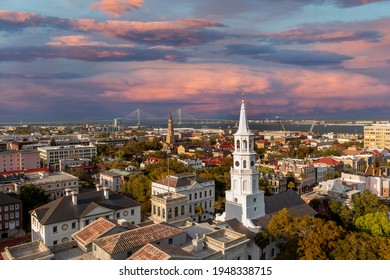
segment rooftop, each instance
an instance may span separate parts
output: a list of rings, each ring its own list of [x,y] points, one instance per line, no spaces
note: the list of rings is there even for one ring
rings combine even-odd
[[[184,259],[197,259],[195,255],[180,248],[174,246],[162,244],[147,244],[139,250],[131,256],[130,255],[129,260],[162,260],[177,259],[175,260]]]
[[[109,199],[104,198],[104,191],[96,191],[81,193],[77,194],[77,205],[73,204],[71,195],[62,197],[55,200],[33,210],[40,223],[44,225],[62,222],[88,216],[90,212],[99,207],[104,207],[109,211],[140,206],[138,202],[118,193],[108,190],[109,194]]]
[[[35,242],[31,242],[11,247],[6,247],[4,252],[2,254],[5,260],[29,260],[46,259],[50,259],[54,256],[53,255],[49,248],[44,245],[41,241],[33,241]]]
[[[170,176],[160,180],[155,183],[176,188],[181,187],[190,186],[194,184],[195,182],[200,183],[211,182],[211,180],[206,179],[196,176],[196,174],[192,173],[183,173],[179,174],[171,175]]]
[[[106,252],[110,254],[114,254],[129,250],[133,248],[138,248],[152,242],[172,237],[176,235],[186,233],[182,230],[165,224],[155,224],[143,227],[116,234],[98,239],[93,242],[101,248]]]

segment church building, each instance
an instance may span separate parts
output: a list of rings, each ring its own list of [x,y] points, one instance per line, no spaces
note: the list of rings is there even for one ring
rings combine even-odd
[[[249,130],[244,101],[243,99],[241,106],[240,116],[238,129],[234,136],[233,166],[231,168],[231,190],[226,191],[226,200],[225,211],[222,215],[218,217],[218,220],[225,221],[235,218],[251,231],[256,232],[260,229],[254,225],[252,221],[254,219],[265,215],[264,192],[265,191],[259,190],[259,173],[255,161],[256,154],[254,150],[254,134]]]

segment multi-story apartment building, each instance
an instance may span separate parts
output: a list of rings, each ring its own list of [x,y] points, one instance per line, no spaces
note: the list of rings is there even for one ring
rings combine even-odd
[[[18,199],[13,195],[6,194],[0,192],[0,240],[4,238],[15,236],[18,232],[22,231],[23,225],[22,201]]]
[[[152,195],[156,195],[168,193],[177,193],[186,196],[188,200],[186,212],[191,219],[198,221],[202,221],[213,217],[214,210],[213,205],[215,201],[215,183],[213,180],[209,180],[198,177],[193,173],[182,173],[180,174],[171,175],[161,180],[152,183]],[[199,211],[201,209],[204,211]]]
[[[11,171],[23,170],[30,169],[35,169],[40,167],[40,152],[33,150],[21,150],[17,151],[11,150],[4,150],[0,152],[0,172]]]
[[[50,246],[67,242],[72,239],[72,234],[88,225],[94,221],[101,217],[118,220],[123,219],[132,224],[139,224],[141,220],[141,207],[139,203],[126,196],[110,191],[107,187],[102,190],[83,193],[72,192],[68,195],[51,202],[35,209],[31,213],[31,231],[32,241],[41,240],[45,245]]]
[[[373,148],[386,149],[390,148],[390,123],[385,123],[387,124],[375,124],[368,126],[364,126],[364,147],[367,148]]]
[[[96,146],[92,145],[85,146],[81,145],[73,145],[69,146],[49,146],[37,148],[40,153],[41,160],[42,158],[48,167],[54,167],[54,165],[59,164],[59,160],[64,159],[79,159],[81,158],[86,159],[90,159],[97,155],[97,150]]]

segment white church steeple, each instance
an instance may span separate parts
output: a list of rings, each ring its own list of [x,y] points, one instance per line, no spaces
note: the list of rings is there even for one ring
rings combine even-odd
[[[245,106],[245,102],[246,101],[242,100],[241,107],[239,123],[239,126],[237,132],[236,131],[235,135],[246,135],[251,134],[251,133],[249,129],[246,115]]]
[[[254,149],[254,135],[249,129],[244,99],[241,104],[241,109],[240,113],[239,126],[237,131],[234,135],[234,144],[235,150],[233,153],[233,166],[231,169],[231,189],[226,192],[226,200],[225,213],[218,219],[223,220],[227,220],[235,218],[239,220],[242,224],[253,231],[257,231],[259,229],[254,226],[251,220],[259,217],[265,215],[264,192],[259,189],[258,174],[258,170],[255,164],[256,156]]]

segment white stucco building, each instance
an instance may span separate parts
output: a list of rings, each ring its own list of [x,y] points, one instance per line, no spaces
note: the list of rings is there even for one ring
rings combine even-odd
[[[133,224],[139,224],[141,220],[141,207],[139,203],[127,197],[111,191],[107,188],[102,190],[78,194],[74,192],[35,209],[31,213],[31,231],[32,241],[41,240],[45,245],[50,246],[60,244],[71,240],[71,235],[80,229],[88,225],[93,221],[101,217],[118,220],[123,219]]]
[[[182,173],[180,174],[171,175],[161,180],[152,183],[152,196],[154,196],[169,193],[177,193],[186,196],[187,202],[185,213],[188,213],[188,217],[194,220],[201,221],[213,218],[214,210],[213,205],[215,201],[215,181],[204,179],[197,176],[193,173]],[[196,211],[198,206],[202,207],[203,212],[200,216]]]

